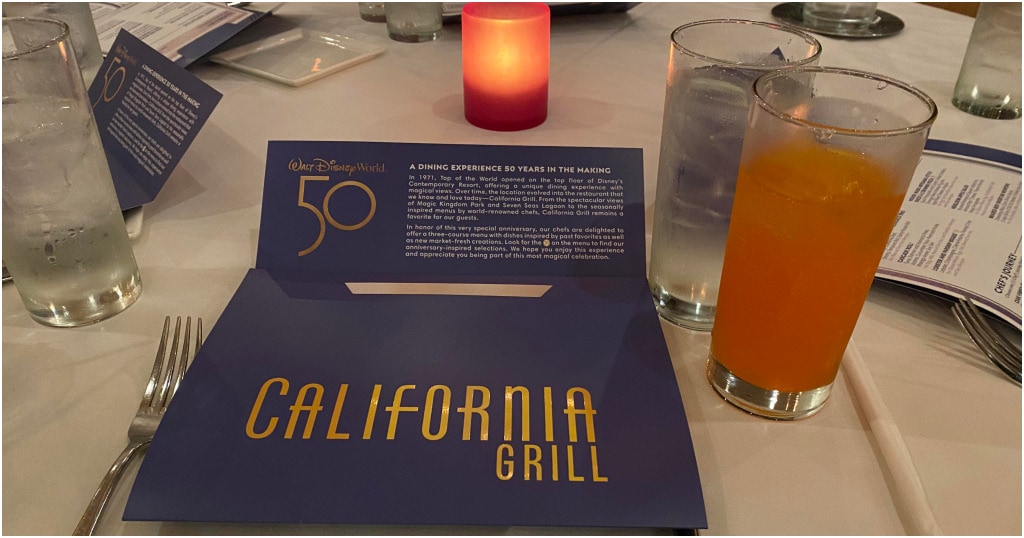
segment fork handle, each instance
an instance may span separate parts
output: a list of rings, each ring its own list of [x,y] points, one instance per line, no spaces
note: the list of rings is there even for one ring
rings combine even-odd
[[[127,465],[136,455],[142,453],[151,441],[147,441],[131,443],[122,451],[102,480],[73,533],[76,536],[93,535],[99,520],[109,500]]]

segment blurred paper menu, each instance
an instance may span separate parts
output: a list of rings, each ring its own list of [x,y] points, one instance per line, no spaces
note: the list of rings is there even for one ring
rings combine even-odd
[[[182,67],[187,66],[266,14],[229,6],[223,3],[187,2],[142,2],[138,3],[92,3],[91,8],[102,49],[105,53],[109,52],[120,30],[124,29]]]
[[[878,276],[923,287],[956,297],[965,297],[1021,328],[1021,213],[1022,191],[1021,156],[993,149],[945,141],[930,140],[916,171],[879,267]]]

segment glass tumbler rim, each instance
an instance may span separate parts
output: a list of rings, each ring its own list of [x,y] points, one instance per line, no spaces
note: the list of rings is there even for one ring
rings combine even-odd
[[[918,132],[929,129],[939,114],[937,105],[925,92],[910,84],[888,76],[856,69],[830,66],[796,66],[776,70],[762,74],[753,83],[754,104],[768,113],[784,121],[811,129],[824,131],[844,136],[877,138],[899,136]],[[769,80],[782,76],[790,76],[802,73],[851,76],[876,81],[880,90],[890,86],[897,88],[917,98],[928,110],[927,117],[923,120],[905,127],[885,129],[852,129],[810,121],[776,109],[764,98],[765,86]]]
[[[59,20],[39,17],[2,17],[4,27],[7,27],[8,23],[13,21],[26,22],[43,23],[59,28],[58,32],[48,40],[38,43],[27,49],[8,52],[3,52],[2,57],[3,60],[9,60],[14,59],[46,49],[62,42],[68,41],[70,34],[70,27],[64,22]]]
[[[771,22],[742,19],[722,18],[696,21],[681,25],[672,30],[670,34],[670,40],[674,49],[679,52],[713,64],[724,65],[746,69],[770,71],[785,68],[804,65],[815,61],[820,57],[822,50],[822,45],[813,35],[796,28]],[[680,33],[688,29],[708,25],[748,25],[774,29],[797,36],[802,39],[814,49],[814,54],[802,59],[790,61],[785,64],[777,64],[767,65],[720,58],[702,53],[696,51],[683,45],[677,38]]]

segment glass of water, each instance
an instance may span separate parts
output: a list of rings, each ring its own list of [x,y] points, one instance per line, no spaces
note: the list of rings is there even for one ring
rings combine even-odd
[[[87,89],[91,84],[103,60],[103,55],[89,2],[3,2],[3,15],[7,17],[30,17],[56,19],[68,24],[77,61]]]
[[[858,2],[854,3],[840,2],[804,2],[802,14],[804,23],[812,28],[829,29],[838,29],[870,25],[877,19],[877,2]]]
[[[1022,3],[982,3],[979,8],[954,91],[952,102],[959,109],[978,116],[995,119],[1015,119],[1021,117],[1024,100],[1022,96]]]
[[[2,147],[3,259],[32,318],[45,325],[68,327],[94,323],[122,311],[135,302],[143,289],[100,138],[70,39],[69,25],[58,20],[4,17],[3,21],[2,100],[3,132]]]
[[[414,43],[419,42],[434,41],[440,37],[443,29],[443,3],[415,2],[386,2],[384,8],[388,33],[390,38],[397,41]]]
[[[698,330],[711,330],[718,300],[719,285],[747,114],[752,102],[752,83],[760,74],[789,66],[817,64],[822,47],[815,38],[801,31],[770,23],[729,19],[700,21],[679,27],[672,32],[654,219],[649,281],[659,314],[675,324]]]

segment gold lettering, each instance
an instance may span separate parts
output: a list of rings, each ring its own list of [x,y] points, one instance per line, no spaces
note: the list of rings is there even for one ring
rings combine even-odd
[[[553,427],[553,400],[551,387],[544,387],[543,391],[545,422],[545,440],[548,442],[554,442]]]
[[[502,444],[498,446],[496,461],[496,476],[501,480],[507,481],[513,477],[514,469],[514,463],[511,459],[513,456],[513,449],[511,445],[507,444]]]
[[[531,469],[535,470],[538,482],[543,480],[543,473],[541,463],[541,450],[539,446],[532,444],[526,444],[524,447],[524,459],[523,463],[524,471],[524,480],[531,481]]]
[[[597,449],[596,445],[591,445],[590,448],[591,457],[592,473],[592,478],[594,482],[608,482],[608,478],[600,476],[598,468],[598,464]]]
[[[593,418],[597,411],[593,409],[591,395],[587,390],[579,387],[575,387],[568,390],[566,394],[566,408],[564,412],[567,416],[570,442],[577,442],[578,438],[577,433],[577,426],[576,419],[577,415],[584,415],[588,443],[595,443],[594,418]],[[583,410],[577,410],[575,399],[577,395],[583,395]]]
[[[429,440],[437,440],[441,439],[445,436],[447,431],[450,412],[451,392],[448,386],[440,385],[434,385],[428,390],[426,398],[424,414],[422,425],[422,433],[424,437]],[[441,417],[437,433],[433,435],[430,431],[430,423],[433,411],[435,395],[439,390],[442,394]]]
[[[520,441],[530,441],[529,426],[529,412],[530,408],[529,391],[525,387],[519,386],[514,387],[506,385],[505,390],[504,421],[504,441],[512,441],[513,404],[513,396],[518,393],[520,397],[521,437]]]
[[[568,476],[569,481],[578,482],[585,481],[584,477],[579,476],[575,475],[574,462],[574,454],[573,445],[567,445],[566,449]]]
[[[480,428],[479,439],[483,441],[488,441],[489,418],[489,414],[486,410],[490,402],[490,392],[486,387],[469,385],[466,388],[464,407],[457,408],[457,412],[464,414],[463,425],[462,440],[471,440],[472,418],[475,414],[480,420]],[[476,392],[481,394],[481,401],[480,405],[474,405],[475,396]]]
[[[391,402],[385,409],[389,414],[386,439],[395,440],[400,413],[421,413],[421,433],[426,440],[436,441],[446,437],[451,421],[452,389],[446,385],[434,385],[427,389],[423,406],[407,405],[403,400],[407,391],[415,391],[417,385],[407,384],[396,387]],[[576,475],[572,443],[590,443],[591,473],[594,482],[607,482],[608,478],[600,474],[597,459],[595,417],[597,413],[589,390],[573,386],[565,392],[565,413],[567,428],[566,463],[568,481],[581,481],[581,477]],[[247,438],[261,439],[273,436],[284,417],[274,406],[264,409],[272,393],[287,397],[290,392],[290,382],[282,376],[266,379],[252,404],[245,428]],[[515,441],[515,430],[519,430],[518,441],[528,443],[531,439],[531,421],[530,388],[520,385],[505,385],[504,390],[502,441]],[[303,419],[301,439],[311,438],[319,413],[323,410],[324,386],[309,382],[300,388],[289,408],[290,414],[282,438],[293,439]],[[492,394],[487,386],[466,385],[464,405],[455,409],[463,415],[462,441],[473,440],[476,427],[476,438],[486,442],[489,437],[489,407]],[[346,431],[351,425],[341,423],[350,384],[344,383],[339,385],[332,409],[330,421],[325,432],[325,439],[351,439],[351,434]],[[522,458],[526,480],[543,480],[544,463],[541,445],[526,444]],[[543,386],[544,439],[552,444],[555,437],[553,388]],[[374,384],[365,419],[362,438],[371,440],[382,393],[382,384]],[[551,444],[550,479],[558,482],[560,475],[559,448]],[[506,444],[508,453],[510,458],[514,455],[512,445]],[[507,463],[514,468],[517,462],[511,458]]]
[[[526,443],[522,445],[520,454],[510,443],[503,443],[498,448],[496,455],[496,476],[502,480],[509,480],[519,475],[523,481],[543,481],[546,465],[549,472],[550,480],[554,482],[560,481],[560,451],[564,450],[568,482],[586,482],[589,478],[584,474],[577,475],[576,445],[549,445],[550,458],[548,462],[544,462],[545,450],[542,445]],[[600,475],[596,445],[589,445],[590,472],[590,480],[597,483],[610,481],[607,477]],[[585,463],[580,461],[579,469],[584,470]],[[518,465],[522,465],[522,474],[518,475]]]
[[[339,389],[327,435],[327,439],[349,439],[350,435],[347,433],[341,432],[337,432],[337,428],[342,410],[348,387],[348,384],[342,384]]]
[[[379,400],[382,387],[380,384],[375,384],[372,394],[367,414],[362,438],[367,440],[371,438],[373,424],[379,404]]]
[[[272,434],[275,429],[278,422],[278,417],[270,417],[267,428],[263,432],[255,433],[255,424],[268,391],[273,384],[278,383],[282,385],[278,395],[284,396],[288,393],[289,384],[287,380],[283,378],[278,377],[269,379],[263,384],[253,405],[246,427],[246,433],[249,438],[260,439],[267,437]]]
[[[396,432],[399,413],[404,412],[415,412],[419,411],[419,407],[405,406],[401,405],[403,393],[407,390],[414,390],[417,385],[402,385],[396,389],[391,406],[386,407],[386,411],[391,413],[387,435],[386,439],[393,440]]]
[[[551,445],[551,467],[552,481],[559,481],[558,462],[558,449],[557,445]]]
[[[285,438],[291,439],[299,418],[300,414],[304,412],[308,413],[302,439],[309,439],[314,425],[316,416],[323,408],[320,404],[323,396],[323,388],[320,384],[310,383],[302,387],[296,397],[294,405],[290,406],[291,414],[285,434]],[[305,402],[307,393],[312,390],[314,394],[312,403],[307,404]]]

